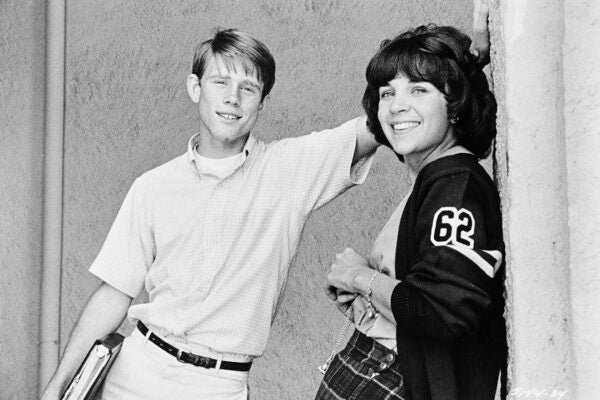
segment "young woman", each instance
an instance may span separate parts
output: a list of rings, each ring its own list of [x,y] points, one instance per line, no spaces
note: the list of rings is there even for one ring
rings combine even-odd
[[[369,63],[366,73],[368,83],[363,100],[370,128],[380,142],[390,147],[406,166],[413,185],[410,193],[401,203],[381,232],[368,259],[349,248],[337,255],[327,279],[328,293],[342,311],[348,311],[357,327],[348,344],[332,361],[317,394],[316,399],[440,399],[481,400],[494,399],[499,373],[504,364],[506,349],[503,309],[504,248],[499,200],[496,186],[477,161],[487,155],[494,137],[496,104],[480,66],[469,51],[471,40],[453,27],[419,26],[384,43]]]

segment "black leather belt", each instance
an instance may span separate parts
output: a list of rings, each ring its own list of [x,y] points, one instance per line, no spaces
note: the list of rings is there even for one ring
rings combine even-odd
[[[166,352],[175,357],[178,361],[196,366],[207,368],[216,368],[218,360],[212,358],[206,357],[183,351],[171,345],[160,338],[153,333],[150,333],[148,340],[150,341]],[[240,371],[249,371],[253,362],[245,362],[221,361],[220,369]],[[138,321],[137,328],[145,337],[149,330],[141,321]]]

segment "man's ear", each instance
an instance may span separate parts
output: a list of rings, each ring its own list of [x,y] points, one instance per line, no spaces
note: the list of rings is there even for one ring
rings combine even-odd
[[[200,84],[200,80],[197,75],[193,74],[189,74],[187,78],[186,83],[188,94],[191,99],[194,103],[198,103],[200,98],[200,93],[201,89]]]
[[[259,106],[259,111],[262,111],[267,105],[267,104],[270,100],[270,95],[267,95],[261,102],[261,104]]]

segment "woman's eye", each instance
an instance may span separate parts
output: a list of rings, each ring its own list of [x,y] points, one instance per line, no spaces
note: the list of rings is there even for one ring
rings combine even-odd
[[[380,93],[380,98],[387,98],[393,95],[393,92],[390,90],[385,90]]]
[[[412,87],[411,93],[418,94],[422,94],[427,92],[427,90],[425,88],[421,87],[414,87],[413,89]]]
[[[246,87],[242,87],[242,90],[249,93],[255,93],[255,89],[254,88],[249,86],[244,86]]]

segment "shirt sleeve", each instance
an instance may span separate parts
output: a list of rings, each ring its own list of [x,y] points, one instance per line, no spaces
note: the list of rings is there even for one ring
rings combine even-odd
[[[482,321],[487,318],[498,304],[498,292],[496,274],[503,262],[504,251],[501,236],[493,233],[494,227],[489,220],[491,211],[497,213],[495,221],[499,221],[499,209],[489,196],[489,189],[484,188],[468,171],[446,176],[435,181],[426,193],[416,219],[416,235],[419,251],[408,275],[394,289],[391,300],[392,309],[399,330],[416,336],[447,340],[451,340],[476,333],[482,325]]]
[[[286,187],[290,192],[307,211],[319,208],[352,186],[363,183],[370,169],[372,162],[372,155],[365,157],[352,165],[353,157],[356,145],[357,125],[361,119],[357,118],[347,122],[336,128],[321,131],[298,137],[285,139],[278,142],[273,150],[277,153],[278,165],[278,173]]]
[[[89,270],[94,275],[134,299],[143,289],[146,274],[154,259],[155,248],[151,226],[148,217],[148,211],[140,181],[136,180],[130,189],[121,207],[100,251]]]

